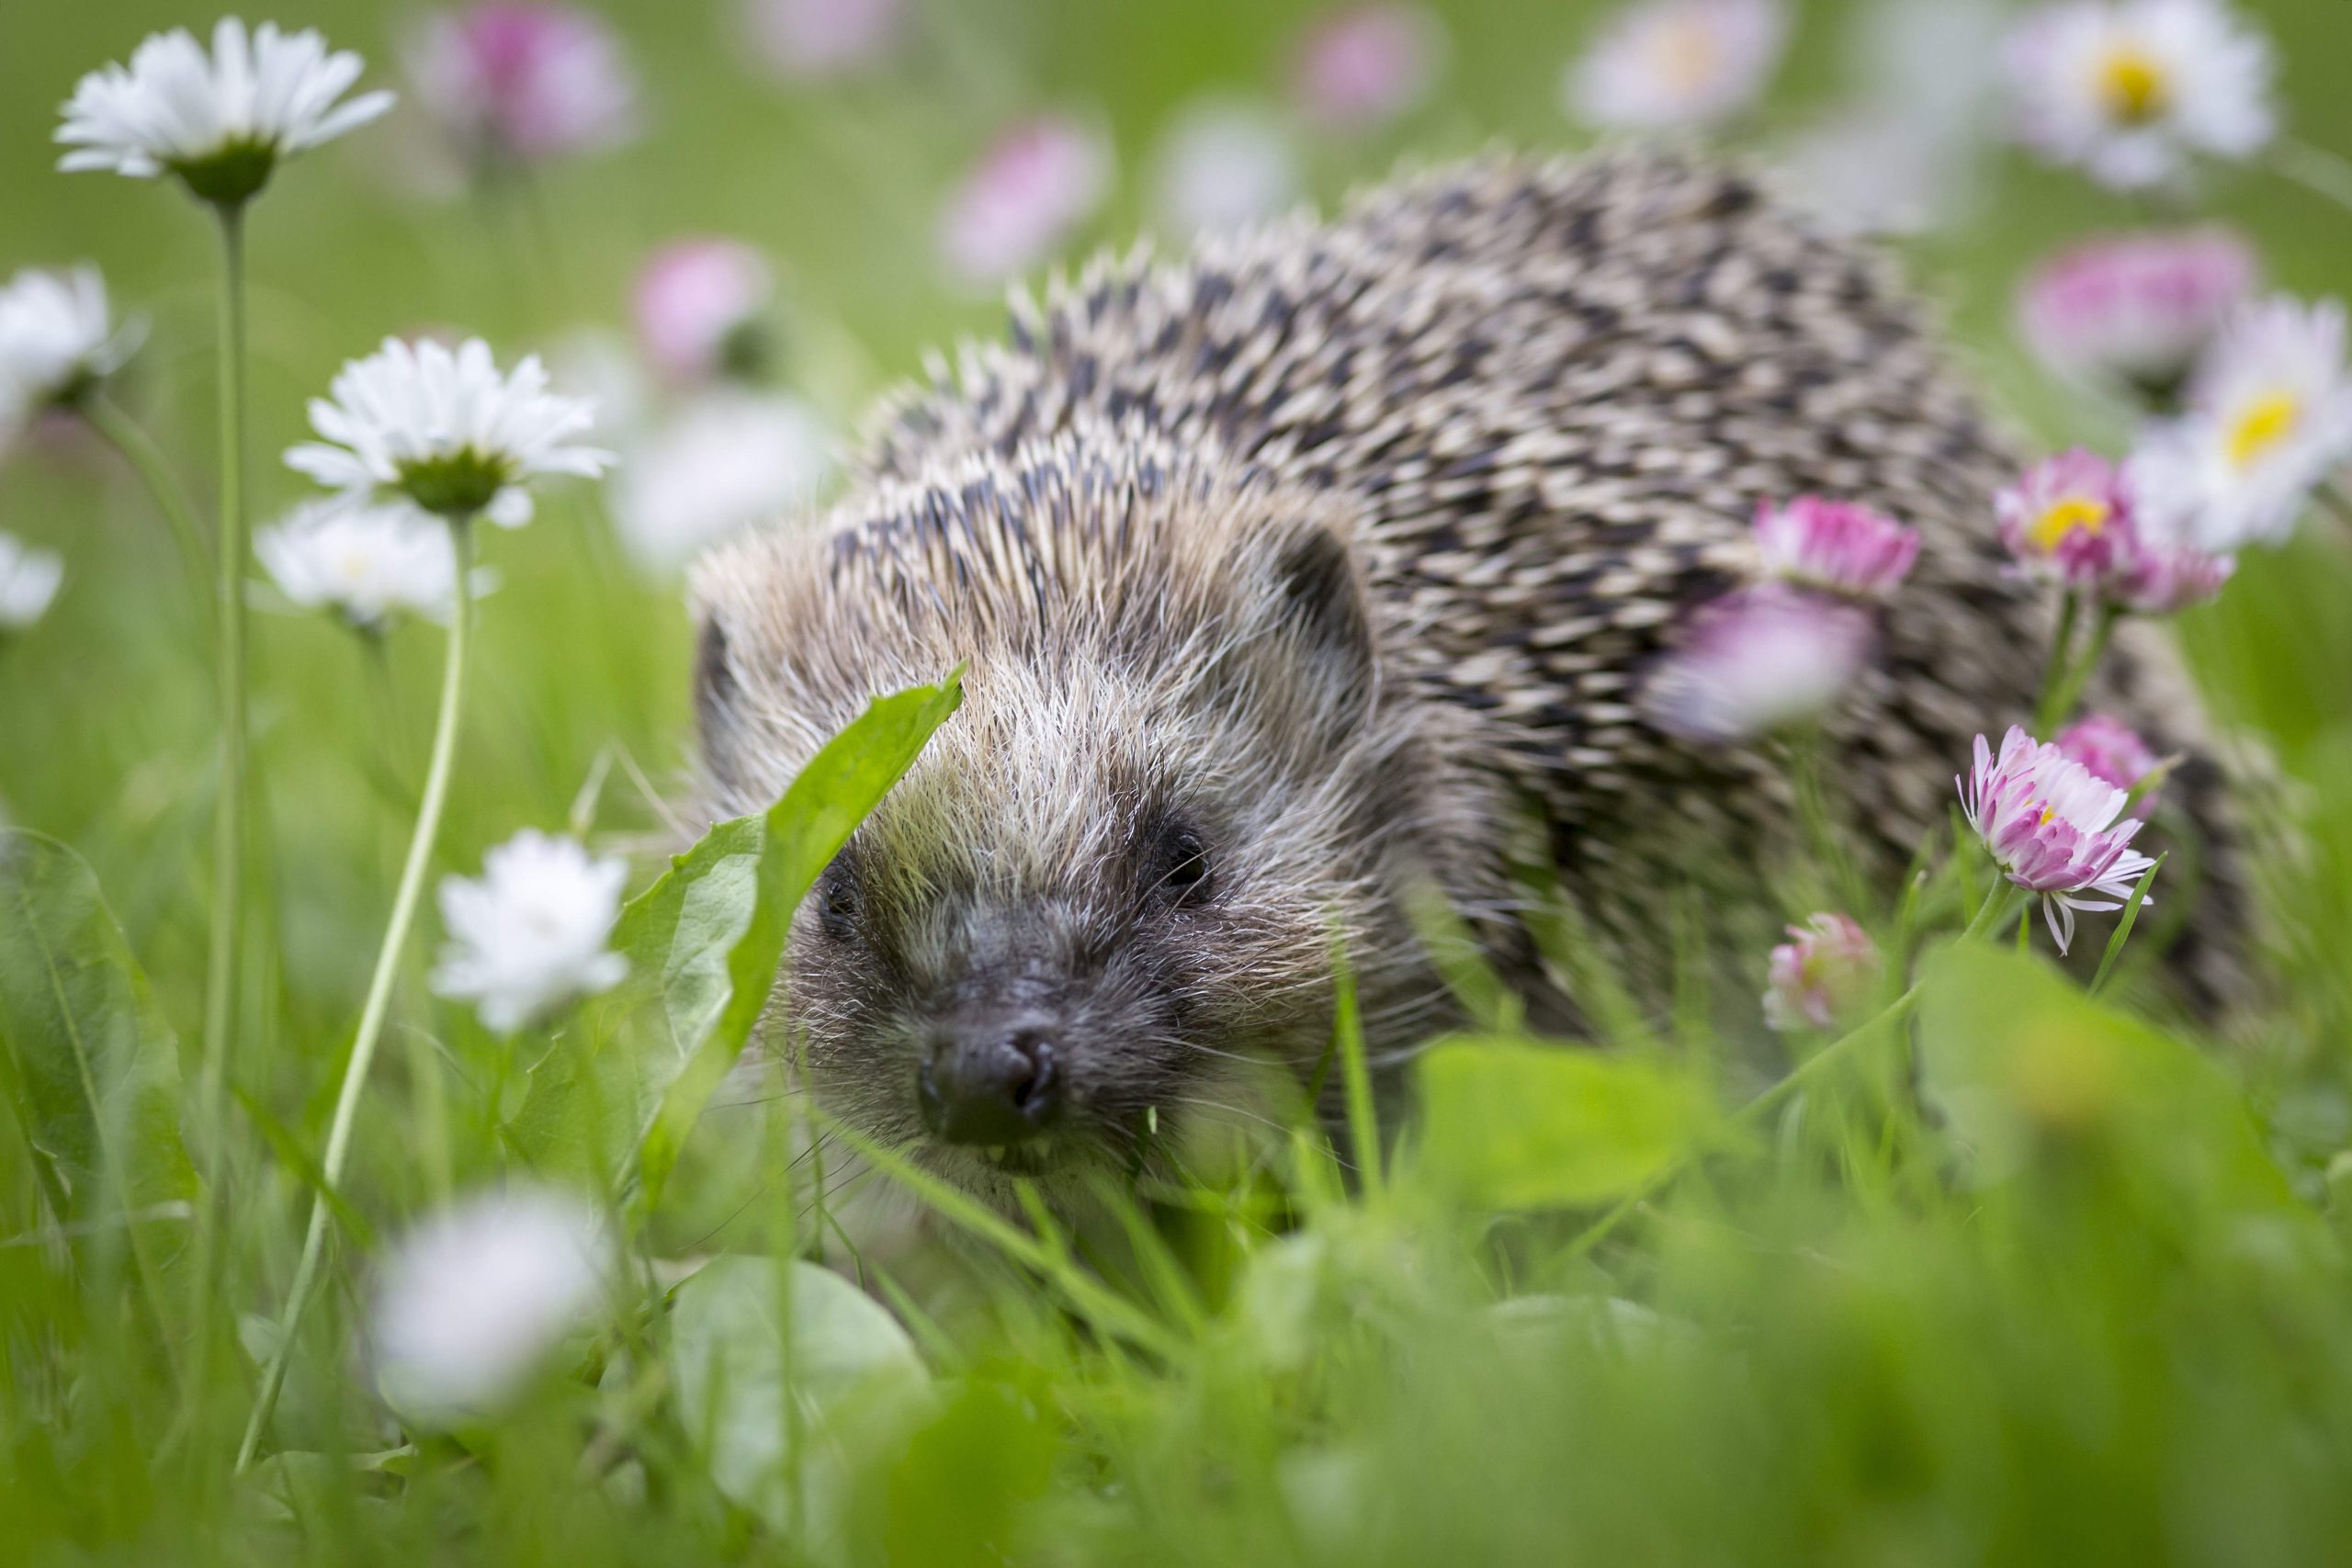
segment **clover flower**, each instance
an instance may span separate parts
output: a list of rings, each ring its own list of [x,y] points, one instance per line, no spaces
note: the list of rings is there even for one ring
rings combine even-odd
[[[1781,506],[1761,502],[1755,516],[1755,536],[1766,577],[1861,599],[1883,599],[1890,595],[1915,563],[1920,544],[1918,531],[1863,507],[1804,494]]]
[[[1101,139],[1071,119],[1048,115],[1021,123],[998,138],[951,197],[943,212],[939,231],[940,252],[949,272],[968,284],[997,283],[1043,260],[1102,199],[1113,170],[1109,154]]]
[[[25,543],[9,534],[0,531],[0,631],[20,631],[39,621],[53,601],[63,578],[63,562],[59,555]]]
[[[425,1220],[395,1243],[382,1261],[369,1323],[371,1357],[378,1388],[390,1406],[411,1419],[445,1427],[488,1416],[511,1398],[568,1334],[584,1325],[615,1276],[617,1260],[612,1235],[596,1212],[577,1196],[555,1189],[516,1186],[470,1196]]]
[[[1859,924],[1843,913],[1819,911],[1803,926],[1787,926],[1789,941],[1771,949],[1762,1007],[1767,1025],[1776,1031],[1830,1028],[1866,995],[1877,977],[1881,963],[1875,944]]]
[[[296,446],[285,454],[288,466],[348,496],[400,494],[429,513],[458,520],[480,513],[504,526],[519,526],[533,515],[526,482],[549,474],[596,478],[611,461],[610,454],[574,442],[594,422],[588,402],[548,393],[547,374],[535,355],[502,377],[482,340],[468,340],[454,352],[440,343],[387,340],[376,355],[346,364],[331,386],[332,398],[310,402],[310,420],[322,441]]]
[[[775,291],[774,272],[757,251],[741,243],[716,238],[683,240],[662,247],[639,268],[631,293],[638,338],[652,365],[676,381],[692,383],[729,372],[741,374],[758,370],[765,351],[759,330]]]
[[[1294,65],[1291,92],[1308,118],[1336,130],[1369,130],[1396,118],[1420,103],[1433,86],[1445,52],[1445,33],[1435,17],[1419,6],[1395,4],[1371,4],[1339,7],[1319,17],[1303,36]]]
[[[1814,717],[1828,706],[1859,675],[1871,646],[1874,624],[1860,604],[1768,584],[1715,600],[1695,611],[1682,644],[1663,661],[1645,691],[1644,706],[1654,724],[1678,738],[1706,744],[1730,744]]]
[[[136,345],[141,331],[135,324],[118,332],[112,324],[104,281],[95,267],[81,265],[68,271],[20,270],[0,290],[0,445],[4,445],[23,424],[46,409],[72,405],[121,365]]]
[[[2003,50],[2019,138],[2056,164],[2080,166],[2098,183],[2125,190],[2160,185],[2180,173],[2194,154],[2241,160],[2262,148],[2275,130],[2269,95],[2274,65],[2267,39],[2244,26],[2221,0],[2064,0],[2030,13],[2010,34]]]
[[[279,162],[332,140],[386,113],[394,96],[380,90],[343,100],[365,68],[359,55],[329,50],[314,29],[287,34],[266,22],[249,33],[242,20],[228,17],[216,24],[209,54],[186,28],[152,36],[138,45],[128,68],[111,63],[83,77],[66,105],[56,140],[71,149],[59,161],[62,170],[111,170],[137,179],[174,175],[198,197],[226,208],[239,205],[263,187]]]
[[[305,502],[277,526],[258,533],[254,543],[254,554],[286,597],[300,607],[330,610],[358,630],[379,632],[403,613],[446,622],[455,608],[457,551],[448,527],[404,502],[375,505],[329,499]]]
[[[842,76],[872,67],[888,57],[904,32],[907,8],[904,0],[743,0],[743,18],[749,39],[761,59],[781,75],[790,80],[814,80]]]
[[[606,148],[628,141],[637,132],[638,82],[621,44],[609,27],[590,12],[533,0],[486,0],[456,12],[435,15],[422,22],[404,54],[418,100],[456,144],[480,162],[529,163]]]
[[[577,841],[526,829],[488,852],[481,879],[444,878],[438,899],[450,937],[431,978],[436,995],[475,1002],[483,1024],[499,1032],[511,1032],[547,1016],[563,1003],[609,989],[626,976],[628,962],[608,948],[627,874],[625,862],[591,856]]]
[[[1758,97],[1781,55],[1788,29],[1787,8],[1781,0],[1638,0],[1617,13],[1588,52],[1571,64],[1562,88],[1567,112],[1589,125],[1606,130],[1657,130],[1717,123],[1749,107]]]
[[[699,550],[743,529],[775,522],[812,502],[831,473],[830,434],[822,420],[797,398],[718,389],[694,400],[645,441],[633,446],[611,493],[612,513],[624,543],[637,562],[655,573],[673,571]]]
[[[2151,407],[2169,406],[2226,319],[2245,299],[2258,271],[2254,253],[2242,238],[2211,228],[2110,236],[2074,246],[2035,268],[2020,290],[2018,310],[2019,331],[2028,347],[2053,372],[2069,379],[2125,390]]]
[[[1305,186],[1301,156],[1289,132],[1271,110],[1245,102],[1208,98],[1182,109],[1163,135],[1154,156],[1152,183],[1156,209],[1167,228],[1182,234],[1238,229],[1277,215],[1298,200]]]
[[[2106,714],[2090,713],[2058,733],[2052,743],[2062,754],[2079,763],[2098,780],[2128,793],[2158,773],[2164,762],[2137,733],[2120,720]],[[2143,811],[2152,813],[2156,793],[2153,785],[2138,803]]]
[[[2219,555],[2249,544],[2279,542],[2290,534],[2314,487],[2352,453],[2352,378],[2346,374],[2346,315],[2335,299],[2309,304],[2280,297],[2243,308],[2226,323],[2191,383],[2186,414],[2154,428],[2131,460],[2131,479],[2155,532]]]
[[[2143,823],[2121,817],[2129,792],[2100,778],[2052,744],[2039,743],[2020,728],[2011,727],[1996,757],[1982,734],[1975,739],[1973,773],[1964,782],[1956,776],[1967,818],[2009,881],[2041,898],[2050,931],[2062,954],[2071,947],[2077,910],[2100,911],[2120,908],[2154,860],[2130,847]]]

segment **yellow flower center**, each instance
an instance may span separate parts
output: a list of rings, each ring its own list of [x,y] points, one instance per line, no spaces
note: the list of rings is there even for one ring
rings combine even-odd
[[[2301,414],[2301,400],[2290,392],[2273,392],[2251,401],[2230,424],[2226,451],[2233,465],[2241,469],[2253,466],[2294,432]]]
[[[2165,114],[2172,98],[2171,85],[2162,63],[2136,45],[2126,43],[2112,48],[2099,65],[2098,91],[2102,107],[2112,120],[2129,126],[2145,125]]]
[[[2068,536],[2078,530],[2096,536],[2109,521],[2111,509],[2106,502],[2087,497],[2067,496],[2047,508],[2028,529],[2028,539],[2034,547],[2045,553],[2055,550]]]
[[[2047,827],[2054,816],[2053,809],[2046,806],[2039,813],[2037,827]]]

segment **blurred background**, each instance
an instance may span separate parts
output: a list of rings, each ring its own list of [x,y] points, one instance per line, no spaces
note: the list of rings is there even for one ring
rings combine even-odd
[[[302,401],[387,333],[481,333],[506,357],[542,351],[566,389],[597,394],[624,467],[606,491],[558,492],[533,527],[488,538],[484,649],[442,862],[462,869],[518,826],[579,824],[609,842],[672,837],[654,799],[680,774],[690,726],[680,562],[709,536],[825,495],[832,455],[876,393],[918,369],[924,348],[997,331],[1004,286],[1061,259],[1333,200],[1392,167],[1504,144],[1548,152],[1591,142],[1571,74],[1611,8],[1570,0],[1332,6],[1289,0],[622,0],[561,8],[332,0],[273,12],[368,57],[366,84],[401,91],[391,118],[287,168],[252,221],[254,522],[265,525],[307,490],[276,456],[304,434]],[[183,1029],[196,1014],[211,728],[202,602],[133,476],[71,423],[52,421],[0,460],[0,526],[64,555],[66,587],[49,616],[0,649],[0,800],[9,819],[63,837],[89,857]],[[2120,417],[2049,380],[2015,340],[2012,299],[2026,271],[2073,238],[2148,219],[2146,205],[2031,162],[2002,139],[1992,75],[2007,7],[1994,0],[1797,0],[1784,53],[1760,58],[1756,102],[1713,134],[1776,169],[1841,223],[1885,233],[1948,317],[1995,403],[2040,441],[2121,446]],[[438,633],[411,626],[371,638],[290,608],[255,572],[261,873],[274,938],[252,948],[297,1035],[331,1038],[360,987],[424,748]],[[175,188],[53,171],[56,107],[79,76],[158,28],[213,19],[184,0],[6,0],[0,18],[0,267],[96,262],[121,310],[149,324],[119,394],[207,499],[211,492],[213,230]],[[2320,786],[2321,888],[2352,930],[2352,835],[2340,782],[2352,776],[2352,570],[2337,538],[2250,556],[2233,591],[2183,630],[2222,712],[2274,744],[2292,775]],[[2252,238],[2275,285],[2309,297],[2345,288],[2352,214],[2269,171],[2218,170],[2199,205]],[[2256,0],[2242,8],[2276,39],[2288,124],[2304,143],[2352,151],[2352,6],[2336,0]]]

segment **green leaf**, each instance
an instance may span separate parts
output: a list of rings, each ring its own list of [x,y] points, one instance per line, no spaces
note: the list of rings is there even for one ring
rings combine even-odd
[[[2267,1208],[2292,1203],[2286,1179],[2266,1153],[2242,1090],[2205,1055],[2140,1020],[2091,998],[2047,961],[1978,943],[1952,943],[1931,954],[1922,967],[1919,1037],[1924,1093],[1974,1158],[1979,1181],[1999,1181],[2024,1168],[2041,1150],[2103,1145],[2117,1156],[2114,1168],[2157,1209],[2187,1205]]]
[[[1421,1158],[1432,1177],[1468,1203],[1499,1210],[1589,1205],[1636,1190],[1694,1145],[1713,1122],[1708,1099],[1690,1078],[1651,1060],[1512,1042],[1464,1039],[1434,1045],[1419,1062],[1424,1124]]]
[[[509,1132],[527,1155],[540,1164],[577,1165],[607,1177],[633,1156],[642,1205],[655,1202],[695,1121],[744,1048],[771,995],[795,911],[816,878],[961,702],[960,671],[940,682],[879,698],[813,757],[773,808],[718,824],[622,911],[614,940],[633,967],[630,985],[619,998],[594,1011],[604,1027],[591,1023],[533,1070],[532,1089]],[[648,1049],[628,1044],[642,1034],[617,1027],[625,1014],[649,1006],[658,1014],[661,1043]]]
[[[683,1421],[721,1491],[824,1562],[846,1560],[854,1479],[930,1413],[930,1375],[905,1330],[885,1308],[835,1273],[802,1261],[732,1255],[717,1259],[681,1283],[673,1293],[667,1356]]]
[[[75,1218],[135,1211],[192,1196],[198,1186],[179,1134],[180,1082],[175,1042],[86,863],[65,845],[36,833],[0,831],[0,1058],[4,1058],[9,1099],[55,1199]]]

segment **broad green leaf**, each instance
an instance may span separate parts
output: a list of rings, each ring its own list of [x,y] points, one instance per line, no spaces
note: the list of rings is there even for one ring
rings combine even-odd
[[[1054,1423],[1040,1401],[1006,1383],[974,1381],[946,1392],[934,1416],[912,1435],[886,1478],[879,1561],[945,1568],[1028,1561],[1022,1532],[1024,1515],[1053,1483],[1057,1445]]]
[[[1502,1209],[1533,1209],[1589,1204],[1622,1195],[1658,1174],[1694,1145],[1711,1122],[1707,1099],[1690,1079],[1651,1061],[1519,1043],[1466,1039],[1434,1045],[1419,1063],[1423,1110],[1422,1162],[1434,1179],[1472,1205]]]
[[[40,834],[0,831],[0,1057],[5,1059],[9,1097],[52,1192],[75,1217],[138,1210],[192,1196],[197,1184],[179,1134],[180,1080],[175,1042],[87,865],[70,848]]]
[[[907,1333],[887,1309],[836,1274],[807,1262],[746,1256],[719,1258],[681,1283],[673,1293],[668,1357],[684,1424],[722,1492],[827,1562],[846,1560],[853,1479],[927,1415],[931,1378]]]
[[[641,1202],[651,1205],[675,1164],[685,1137],[743,1048],[770,997],[795,911],[818,875],[961,702],[959,675],[879,699],[818,752],[768,811],[719,823],[622,911],[614,943],[630,961],[633,977],[624,995],[594,1010],[591,1023],[533,1070],[533,1088],[509,1133],[540,1164],[581,1166],[607,1178],[634,1155]],[[643,1033],[620,1029],[628,1014],[649,1006],[663,1037],[650,1046],[634,1043]]]
[[[1997,1180],[2017,1171],[2038,1145],[2106,1140],[2120,1156],[2126,1175],[2201,1203],[2265,1207],[2290,1202],[2290,1188],[2264,1150],[2244,1095],[2221,1068],[2199,1051],[2134,1017],[2094,1000],[2046,961],[1986,944],[1955,943],[1932,953],[1923,966],[1919,1032],[1925,1093],[1975,1158],[1980,1180]]]

